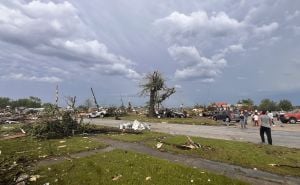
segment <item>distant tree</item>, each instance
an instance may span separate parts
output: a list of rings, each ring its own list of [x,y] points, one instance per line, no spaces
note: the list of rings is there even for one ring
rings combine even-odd
[[[20,107],[35,108],[40,108],[42,105],[41,100],[39,98],[35,97],[28,97],[30,98],[26,98],[15,100],[16,101],[11,101],[11,106],[14,107]]]
[[[5,108],[6,106],[10,106],[11,103],[9,98],[5,97],[0,97],[0,108]]]
[[[261,110],[272,111],[278,110],[278,106],[277,106],[276,102],[273,101],[269,99],[263,99],[260,104],[258,108]]]
[[[286,111],[291,111],[293,109],[293,105],[292,104],[289,100],[283,99],[284,100],[280,100],[280,102],[278,104],[279,109]]]
[[[204,105],[198,104],[198,103],[194,105],[193,108],[197,109],[202,108],[206,108],[206,106]]]
[[[128,112],[132,112],[132,106],[130,101],[129,100],[127,110]]]
[[[247,109],[248,110],[253,109],[254,103],[254,101],[249,98],[247,99],[243,99],[238,101],[238,104],[242,104],[242,109]]]
[[[93,104],[93,100],[89,99],[86,99],[84,103],[84,106],[88,109],[92,107],[93,107],[94,103]]]
[[[31,97],[30,95],[29,100],[38,104],[42,104],[42,102],[40,98],[32,96]]]
[[[76,96],[72,97],[74,96],[66,96],[65,99],[66,103],[68,106],[68,107],[73,109],[74,110],[75,110]]]
[[[157,71],[152,72],[154,73],[150,73],[145,77],[144,81],[145,80],[141,86],[142,90],[141,94],[149,96],[149,115],[150,117],[154,117],[155,115],[155,107],[156,105],[158,109],[160,105],[160,104],[175,92],[175,88],[167,88],[165,84],[165,81],[162,75],[162,74]]]
[[[50,103],[43,103],[42,106],[44,108],[53,108],[57,105]]]

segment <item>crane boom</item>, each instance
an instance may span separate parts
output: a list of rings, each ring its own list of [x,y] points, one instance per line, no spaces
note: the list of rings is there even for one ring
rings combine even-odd
[[[91,87],[91,91],[94,99],[94,102],[98,110],[99,110],[99,106],[97,102],[96,97],[95,97],[93,89]]]

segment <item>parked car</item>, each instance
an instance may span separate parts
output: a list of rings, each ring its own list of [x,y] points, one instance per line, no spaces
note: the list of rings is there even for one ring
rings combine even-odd
[[[213,116],[212,118],[217,121],[218,120],[223,120],[225,123],[225,121],[228,122],[234,121],[238,122],[240,121],[240,117],[239,112],[224,111],[220,111],[222,112],[219,112],[214,115]]]
[[[107,111],[105,110],[102,110],[98,111],[92,112],[88,114],[88,118],[92,118],[103,117],[106,115],[107,115]]]
[[[185,118],[187,117],[187,113],[185,111],[183,112],[174,111],[170,109],[163,109],[165,110],[161,110],[156,112],[156,116],[159,118]]]
[[[283,123],[289,123],[287,122],[294,124],[295,124],[295,123],[300,121],[300,110],[296,110],[294,111],[280,115],[280,121]]]

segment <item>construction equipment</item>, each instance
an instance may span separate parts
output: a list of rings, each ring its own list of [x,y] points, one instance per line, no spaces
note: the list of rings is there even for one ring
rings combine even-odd
[[[107,115],[107,110],[106,110],[99,106],[99,104],[98,104],[93,90],[91,87],[91,91],[94,99],[94,102],[97,108],[97,111],[96,112],[92,112],[88,114],[89,119],[90,118],[103,117],[106,115]]]
[[[94,102],[98,110],[99,110],[99,106],[97,102],[96,97],[95,97],[93,89],[91,87],[91,91],[94,99]]]

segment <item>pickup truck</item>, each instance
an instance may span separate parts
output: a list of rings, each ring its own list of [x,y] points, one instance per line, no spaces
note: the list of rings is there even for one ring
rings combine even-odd
[[[300,110],[296,110],[294,111],[280,115],[280,121],[283,123],[289,123],[287,122],[294,124],[295,124],[295,123],[300,121]]]
[[[105,110],[100,110],[98,111],[92,112],[88,114],[88,118],[92,118],[103,117],[107,114],[107,111]]]

